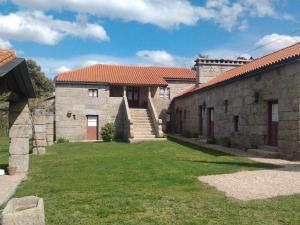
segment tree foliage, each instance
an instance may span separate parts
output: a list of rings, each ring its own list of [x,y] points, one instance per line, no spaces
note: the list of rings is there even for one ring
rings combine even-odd
[[[30,59],[26,60],[29,73],[33,86],[34,89],[37,96],[37,97],[50,95],[51,94],[54,92],[54,88],[53,81],[45,75],[41,68],[34,60]]]

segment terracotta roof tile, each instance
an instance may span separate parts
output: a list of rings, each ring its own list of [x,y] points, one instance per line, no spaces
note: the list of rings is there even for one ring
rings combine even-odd
[[[166,79],[186,79],[195,80],[196,75],[195,71],[191,69],[179,68],[162,67],[144,66],[135,66],[113,65],[108,65],[100,64],[96,65],[71,71],[58,74],[55,81],[62,82],[94,82],[115,84],[122,85],[156,85],[161,86],[167,85]]]
[[[14,51],[8,50],[1,50],[0,48],[0,67],[1,67],[11,61],[16,58],[16,55]]]
[[[197,91],[197,90],[216,85],[225,81],[233,79],[239,77],[243,77],[243,76],[256,71],[281,62],[295,57],[300,57],[300,43],[298,43],[288,47],[272,53],[257,59],[239,67],[237,67],[226,72],[206,83],[201,84],[199,87],[194,86],[194,88],[191,88],[184,91],[177,96],[177,97],[182,96],[189,93]]]

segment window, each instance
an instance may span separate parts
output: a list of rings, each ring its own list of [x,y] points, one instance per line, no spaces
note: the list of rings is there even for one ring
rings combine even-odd
[[[239,116],[234,116],[234,131],[237,132],[239,131]]]
[[[225,113],[229,112],[228,111],[228,100],[225,100],[224,103]]]
[[[170,98],[170,88],[166,88],[166,96],[169,100]]]
[[[89,97],[98,97],[98,89],[89,89],[88,92]]]
[[[184,120],[188,119],[187,118],[187,112],[188,111],[184,110]]]
[[[165,88],[164,87],[160,87],[159,97],[160,96],[162,98],[164,98],[165,92]]]

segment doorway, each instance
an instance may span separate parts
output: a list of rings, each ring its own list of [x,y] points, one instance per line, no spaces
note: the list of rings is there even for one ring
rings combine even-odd
[[[127,87],[127,96],[129,107],[139,107],[140,90],[140,88],[138,87]]]
[[[277,146],[278,144],[278,122],[279,120],[278,115],[279,117],[278,108],[278,101],[270,101],[268,104],[268,144],[272,146]]]
[[[208,111],[208,138],[213,138],[214,136],[214,108],[209,108]]]
[[[199,126],[199,135],[202,136],[203,134],[203,106],[198,106],[198,112]]]
[[[98,116],[92,115],[88,115],[87,118],[87,134],[86,136],[87,140],[98,140]]]

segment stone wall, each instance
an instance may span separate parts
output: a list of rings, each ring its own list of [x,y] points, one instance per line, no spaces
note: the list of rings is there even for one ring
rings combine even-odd
[[[227,71],[236,67],[238,67],[245,64],[246,63],[250,61],[246,60],[228,60],[214,59],[204,58],[200,58],[196,60],[196,64],[195,66],[197,70],[197,73],[196,80],[198,84],[206,83],[207,82],[221,74]]]
[[[163,131],[166,131],[167,129],[167,114],[169,110],[168,111],[171,102],[174,97],[187,88],[193,86],[194,84],[194,80],[193,82],[185,81],[187,82],[179,81],[174,81],[168,80],[168,86],[170,89],[170,99],[166,96],[163,98],[159,96],[159,89],[155,89],[157,90],[154,92],[152,90],[153,96],[153,103],[156,109],[158,115],[161,120],[162,118],[163,126]]]
[[[300,94],[300,63],[295,63],[272,70],[250,78],[244,79],[225,85],[206,90],[196,94],[176,99],[171,106],[172,111],[171,122],[173,131],[178,131],[179,121],[178,115],[176,115],[176,111],[181,110],[186,110],[186,118],[183,122],[183,131],[188,130],[192,132],[199,132],[199,106],[205,106],[205,110],[203,110],[203,136],[207,137],[207,128],[208,108],[213,107],[215,120],[215,137],[219,140],[225,137],[230,138],[234,145],[243,148],[251,148],[267,144],[268,132],[268,101],[274,100],[278,100],[279,108],[279,124],[278,145],[282,157],[290,159],[299,158],[300,154],[299,120],[300,116],[299,112]],[[234,116],[239,116],[239,132],[234,132]],[[228,111],[225,113],[225,100],[228,100]]]
[[[109,85],[74,85],[56,84],[56,95],[55,106],[56,112],[55,116],[56,120],[56,138],[64,137],[72,141],[81,141],[86,139],[87,115],[97,115],[99,119],[99,125],[98,123],[99,130],[107,123],[115,123],[117,136],[122,137],[124,132],[124,110],[122,104],[123,97],[109,97]],[[98,97],[88,97],[88,88],[98,89]],[[100,132],[99,133],[99,139],[101,139]],[[69,112],[71,115],[67,116]]]
[[[28,171],[29,167],[29,138],[31,138],[32,132],[30,122],[30,113],[28,105],[28,102],[26,100],[19,102],[10,102],[9,109],[9,124],[10,128],[9,133],[10,140],[9,153],[9,167],[16,167],[16,171],[19,173],[23,173]]]

